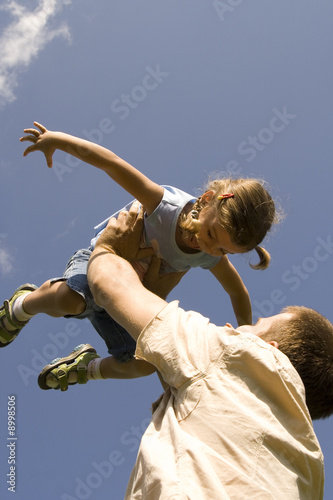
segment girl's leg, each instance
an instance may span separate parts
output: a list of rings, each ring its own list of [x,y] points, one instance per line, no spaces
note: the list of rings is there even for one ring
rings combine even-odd
[[[78,374],[80,369],[81,375],[81,380],[79,383],[86,383],[90,380],[107,379],[111,378],[118,379],[128,379],[147,376],[155,372],[156,368],[143,360],[131,359],[130,361],[122,363],[112,356],[104,358],[100,358],[92,347],[88,344],[81,344],[75,348],[69,356],[62,358],[58,358],[44,368],[40,374],[38,380],[39,385],[43,390],[51,388],[58,389],[67,390],[68,384],[72,385],[78,382]]]
[[[69,315],[77,315],[83,313],[87,307],[84,299],[80,294],[69,288],[65,281],[57,281],[52,283],[51,280],[47,281],[36,290],[27,294],[22,305],[26,313],[33,315],[40,313],[44,313],[53,317],[61,317]]]
[[[3,303],[5,304],[0,308],[0,347],[4,347],[10,344],[17,336],[22,329],[35,314],[44,313],[54,317],[60,317],[68,315],[77,315],[83,313],[86,308],[86,303],[82,296],[68,287],[65,281],[57,281],[55,282],[47,281],[39,288],[29,284],[23,285],[16,290],[11,298]]]
[[[103,358],[100,362],[100,373],[103,379],[115,378],[118,379],[128,379],[142,377],[150,375],[156,371],[156,368],[152,365],[143,360],[139,360],[134,358],[127,362],[120,362],[114,357],[110,356],[110,357]]]
[[[86,271],[91,251],[84,249],[77,252],[73,255],[68,263],[64,273],[64,280],[60,279],[48,280],[39,288],[28,283],[19,287],[7,301],[6,299],[1,307],[0,305],[0,348],[9,345],[18,335],[22,329],[35,314],[44,313],[53,317],[72,316],[76,316],[86,312],[87,306],[85,293],[90,293],[86,277]],[[71,287],[70,280],[75,280],[75,286]],[[82,295],[73,290],[77,289],[81,292],[81,284],[82,286]],[[82,275],[82,280],[77,278]]]

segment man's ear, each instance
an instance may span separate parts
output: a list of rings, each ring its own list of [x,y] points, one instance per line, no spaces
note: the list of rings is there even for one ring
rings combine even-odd
[[[268,344],[269,344],[276,348],[277,350],[279,347],[279,346],[278,342],[274,341],[269,341]]]

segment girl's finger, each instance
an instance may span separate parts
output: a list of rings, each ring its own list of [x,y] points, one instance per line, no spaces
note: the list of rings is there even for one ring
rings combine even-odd
[[[47,129],[41,124],[35,121],[34,120],[34,125],[38,127],[42,133],[48,132],[47,131]]]
[[[35,143],[37,139],[38,138],[34,135],[26,135],[28,136],[24,136],[19,139],[20,141],[21,142],[26,141],[30,141]]]
[[[30,128],[26,129],[24,129],[24,133],[29,134],[33,134],[33,136],[37,138],[38,137],[40,136],[40,132],[34,129]]]
[[[23,156],[27,156],[29,153],[34,151],[35,149],[35,145],[30,145],[32,146],[27,147],[23,153]]]

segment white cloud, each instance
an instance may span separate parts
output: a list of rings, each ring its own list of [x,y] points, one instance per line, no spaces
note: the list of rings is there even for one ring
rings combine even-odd
[[[25,6],[21,5],[14,0],[6,0],[5,4],[0,6],[0,10],[7,11],[15,18],[4,30],[0,38],[0,107],[15,100],[15,90],[18,85],[18,77],[20,73],[28,68],[32,61],[36,58],[46,45],[56,37],[60,36],[70,40],[70,35],[68,26],[64,23],[55,28],[51,28],[50,23],[51,19],[60,11],[63,5],[69,5],[72,0],[40,0],[39,5],[35,10],[29,11]]]
[[[6,275],[12,272],[13,270],[13,258],[9,253],[9,252],[2,248],[0,248],[0,272],[2,275]]]

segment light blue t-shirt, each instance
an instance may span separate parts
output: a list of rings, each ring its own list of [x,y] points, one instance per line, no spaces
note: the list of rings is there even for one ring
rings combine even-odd
[[[156,255],[162,259],[161,273],[166,273],[176,271],[184,271],[188,270],[192,267],[201,267],[208,270],[218,264],[220,257],[215,257],[203,252],[189,254],[182,251],[178,246],[176,242],[176,230],[178,218],[184,207],[190,201],[194,202],[195,198],[191,195],[177,188],[169,186],[162,186],[164,190],[163,198],[152,214],[144,218],[143,246],[153,247]],[[101,233],[105,229],[110,217],[93,228],[95,229],[95,236],[91,241],[91,245],[94,249],[97,240]],[[132,203],[130,203],[124,208],[128,210]],[[118,212],[111,217],[117,217]]]

